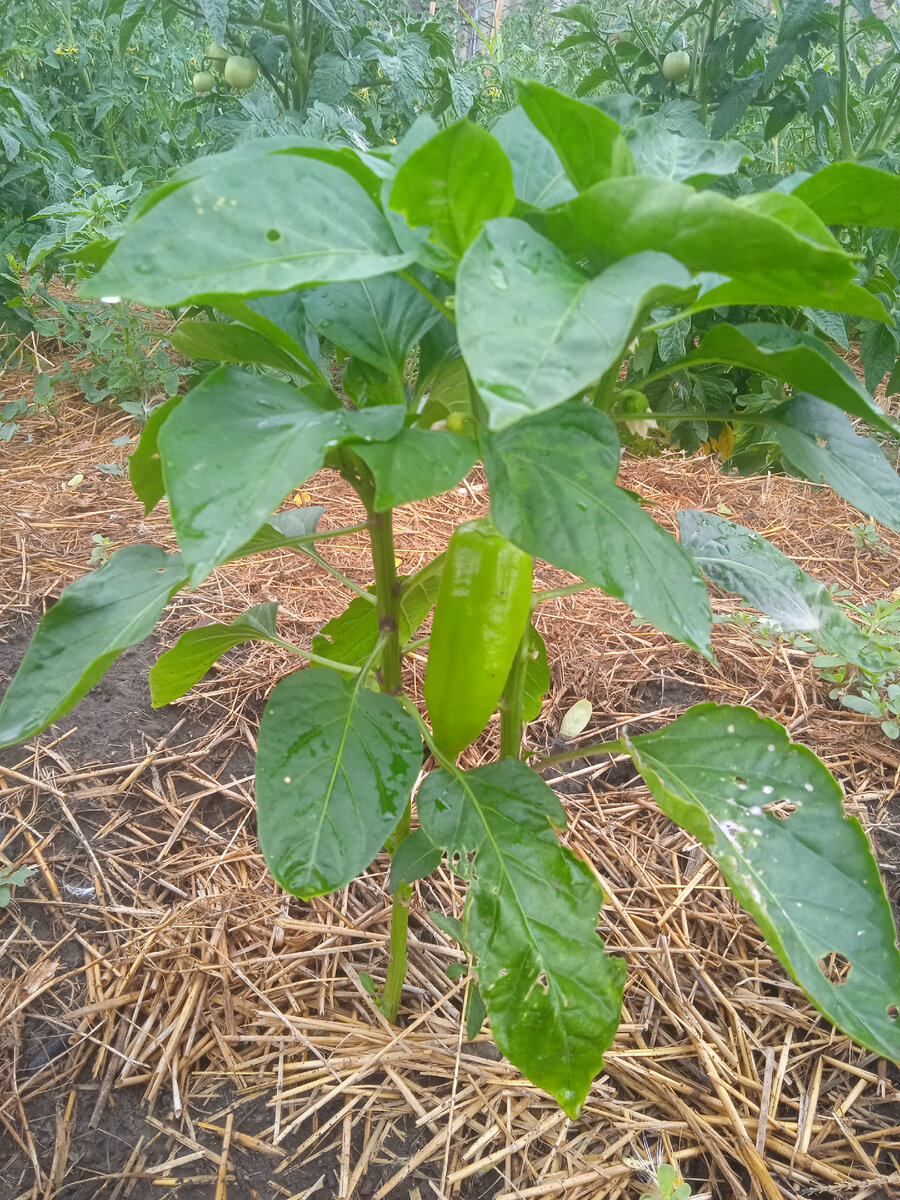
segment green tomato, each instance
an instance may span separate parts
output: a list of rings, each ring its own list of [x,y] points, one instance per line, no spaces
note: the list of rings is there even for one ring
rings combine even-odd
[[[257,77],[258,69],[256,61],[252,58],[240,56],[230,56],[225,63],[224,72],[224,79],[231,87],[237,90],[245,90],[252,86]]]
[[[207,47],[206,58],[218,75],[222,75],[229,55],[229,51],[217,43],[213,42]]]
[[[208,93],[213,87],[215,82],[214,77],[209,71],[201,71],[193,75],[192,82],[194,90],[198,96]]]
[[[673,83],[681,82],[689,75],[691,67],[690,57],[685,50],[668,52],[663,61],[662,72],[666,80]]]

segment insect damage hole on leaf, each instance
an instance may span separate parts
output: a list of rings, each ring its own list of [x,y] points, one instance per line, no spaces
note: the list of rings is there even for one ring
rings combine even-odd
[[[840,986],[846,983],[852,969],[852,964],[846,956],[839,952],[832,952],[819,960],[819,966],[823,974],[830,983],[836,986]]]

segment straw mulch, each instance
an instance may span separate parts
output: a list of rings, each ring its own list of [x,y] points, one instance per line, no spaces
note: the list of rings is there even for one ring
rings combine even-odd
[[[469,1045],[461,1021],[467,981],[446,975],[462,955],[426,914],[460,915],[465,890],[445,869],[417,887],[412,906],[410,973],[400,1023],[391,1028],[372,1007],[359,974],[384,979],[389,912],[384,857],[346,891],[305,904],[281,894],[266,874],[253,832],[252,754],[265,693],[297,663],[270,646],[232,651],[185,700],[152,714],[144,681],[151,653],[132,650],[69,719],[0,760],[1,863],[31,863],[39,871],[0,915],[0,1181],[8,1200],[172,1197],[214,1200],[462,1198],[600,1200],[640,1196],[651,1162],[670,1161],[703,1197],[900,1197],[900,1099],[895,1068],[856,1048],[811,1009],[732,898],[705,852],[656,811],[641,781],[623,763],[578,761],[566,773],[547,772],[567,802],[570,845],[596,869],[608,896],[600,933],[630,964],[621,1031],[578,1121],[571,1121],[495,1052],[485,1032]],[[646,626],[634,627],[624,606],[593,591],[547,603],[539,620],[553,663],[553,688],[527,738],[536,751],[553,747],[562,711],[586,695],[596,711],[585,741],[608,737],[628,721],[648,727],[703,699],[754,704],[820,753],[845,785],[848,807],[875,831],[889,891],[899,895],[896,804],[900,754],[873,723],[835,707],[803,654],[726,625],[715,629],[716,667]],[[7,673],[15,667],[40,608],[85,569],[95,532],[119,546],[137,539],[172,544],[163,509],[145,519],[123,478],[97,471],[128,453],[112,441],[134,431],[130,420],[70,405],[0,449],[0,587]],[[654,514],[669,527],[678,508],[726,506],[824,580],[851,589],[856,599],[888,596],[900,585],[899,540],[883,530],[891,555],[857,548],[849,527],[860,518],[838,499],[787,479],[724,479],[712,461],[672,456],[624,463],[624,482],[655,502]],[[283,634],[302,644],[348,599],[321,569],[297,553],[277,552],[228,568],[172,605],[153,648],[166,647],[184,628],[278,599]],[[453,493],[397,513],[397,555],[406,574],[442,548],[454,523],[483,511],[487,491],[478,473]],[[327,505],[325,525],[351,524],[362,512],[342,482],[323,473],[297,499]],[[353,579],[371,581],[364,537],[328,544],[325,553]],[[556,586],[566,577],[538,564],[538,586]],[[493,731],[470,761],[492,752]],[[408,680],[417,695],[419,663]]]

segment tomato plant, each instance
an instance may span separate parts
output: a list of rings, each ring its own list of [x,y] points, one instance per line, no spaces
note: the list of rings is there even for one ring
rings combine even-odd
[[[529,594],[531,557],[571,572],[569,591],[597,586],[697,653],[712,658],[709,580],[865,669],[896,659],[836,608],[828,591],[760,537],[712,513],[682,511],[680,542],[617,482],[621,429],[635,419],[634,388],[619,385],[621,367],[665,305],[673,319],[712,314],[691,361],[757,369],[790,388],[779,405],[758,415],[795,468],[815,484],[827,482],[869,516],[900,529],[900,478],[854,420],[893,435],[899,427],[824,343],[788,326],[741,319],[746,306],[809,306],[887,321],[881,300],[856,284],[857,265],[828,227],[899,224],[900,181],[872,168],[840,162],[797,182],[795,189],[737,199],[638,165],[618,122],[597,108],[532,82],[492,133],[464,120],[441,130],[422,117],[394,149],[372,152],[296,139],[252,143],[187,167],[144,202],[86,292],[159,307],[208,306],[216,320],[184,320],[173,340],[185,354],[222,363],[188,393],[154,410],[129,465],[132,485],[149,512],[166,495],[180,553],[145,544],[127,547],[65,590],[43,619],[0,708],[0,745],[35,736],[75,705],[123,649],[149,636],[169,600],[228,562],[280,545],[314,555],[354,596],[306,649],[281,637],[274,603],[184,634],[150,670],[155,705],[186,693],[229,647],[263,639],[308,662],[272,687],[259,732],[256,777],[259,842],[274,879],[304,899],[348,885],[387,846],[395,901],[383,1011],[395,1017],[402,994],[411,885],[443,861],[468,884],[463,933],[493,1036],[505,1055],[576,1115],[618,1027],[626,964],[606,952],[596,930],[603,894],[590,867],[562,845],[563,806],[523,755],[522,728],[549,685],[544,648],[528,616],[555,591]],[[840,787],[820,760],[775,722],[745,707],[701,703],[664,728],[577,752],[628,752],[662,810],[702,842],[791,975],[825,1017],[876,1054],[900,1061],[900,958],[892,916],[863,828],[843,810]],[[492,524],[454,533],[449,551],[406,579],[396,576],[392,510],[453,488],[480,458],[490,486]],[[286,496],[324,466],[348,479],[365,506],[375,588],[361,589],[327,561],[328,542],[354,530],[320,529],[321,508],[276,512]],[[404,689],[404,662],[434,604],[432,729]],[[470,770],[455,757],[498,704],[502,756]],[[452,713],[453,644],[473,677],[459,683],[463,714]],[[345,362],[342,392],[335,391],[326,356],[336,346]],[[843,983],[832,982],[823,964],[834,953],[850,964]],[[699,405],[679,421],[708,421]],[[425,746],[432,766],[419,783]]]

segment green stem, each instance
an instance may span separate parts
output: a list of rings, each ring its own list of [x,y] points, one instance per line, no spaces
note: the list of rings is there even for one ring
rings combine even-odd
[[[379,675],[381,691],[394,696],[402,694],[402,664],[399,637],[399,611],[400,589],[396,573],[392,518],[392,510],[368,512],[376,590],[376,610],[383,647]],[[396,1019],[407,969],[407,935],[411,889],[402,886],[393,895],[388,969],[383,1000],[383,1011],[387,1019],[393,1023]],[[407,806],[393,837],[393,853],[411,831],[411,801]]]
[[[532,598],[532,613],[537,605],[549,599],[575,594],[585,590],[589,590],[593,586],[582,582],[577,584],[568,585],[563,587],[535,592]]]
[[[404,882],[393,895],[389,947],[389,962],[382,1003],[382,1011],[389,1022],[396,1022],[407,968],[407,952],[409,905],[412,894],[412,887]],[[394,852],[411,831],[411,801],[407,806],[394,835]]]
[[[610,742],[577,747],[540,759],[532,764],[535,770],[542,770],[543,768],[602,753],[611,753],[622,752],[626,749],[621,740],[617,740]]]
[[[321,666],[330,668],[344,674],[361,675],[368,668],[353,666],[328,659],[306,650],[280,638],[275,638],[276,643],[293,653]]]
[[[707,50],[711,41],[714,40],[716,25],[720,10],[719,0],[712,0],[708,22],[703,39],[700,55],[700,65],[697,77],[697,99],[701,106],[698,116],[701,121],[705,122],[708,105],[708,76],[706,68],[707,58]]]
[[[297,548],[328,572],[344,586],[355,593],[359,597],[366,600],[372,604],[376,603],[374,594],[345,575],[320,555],[312,547],[305,546]]]
[[[839,79],[838,102],[838,122],[841,145],[841,156],[844,161],[853,160],[855,156],[853,148],[849,120],[849,72],[846,30],[846,18],[847,0],[840,0],[838,30]]]
[[[618,379],[621,363],[615,362],[598,381],[592,396],[592,402],[595,407],[606,413],[612,406],[614,395],[614,388]]]
[[[453,324],[456,325],[456,318],[451,309],[445,304],[424,284],[410,271],[402,269],[396,273],[419,292]]]
[[[501,743],[500,752],[501,758],[521,758],[525,678],[526,677],[530,624],[526,629],[521,640],[500,700],[501,726]]]
[[[881,119],[870,130],[859,149],[860,157],[865,153],[871,143],[874,151],[883,150],[889,140],[896,120],[898,101],[900,101],[900,69],[898,72],[894,87],[886,103]]]

